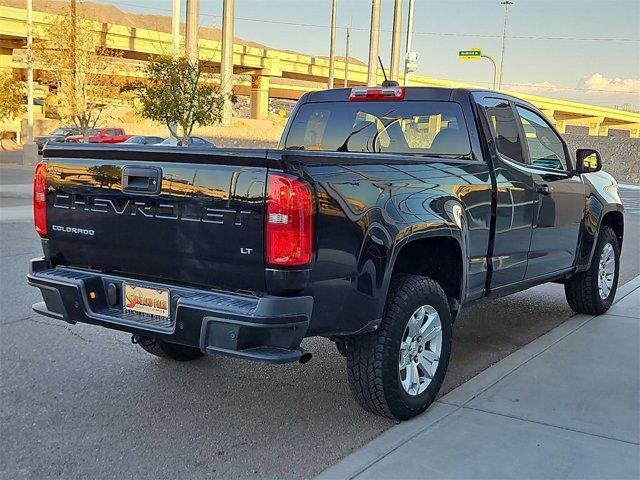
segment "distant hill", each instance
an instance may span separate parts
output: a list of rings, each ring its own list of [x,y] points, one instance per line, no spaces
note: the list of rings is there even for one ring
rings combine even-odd
[[[100,4],[88,2],[78,3],[78,12],[87,19],[138,28],[171,33],[171,15],[135,13],[124,11],[114,5]],[[45,0],[33,0],[33,10],[55,14],[67,10],[69,1]],[[200,27],[199,32],[200,37],[216,41],[221,40],[221,29],[214,27]],[[5,6],[25,9],[25,0],[0,0],[0,6]],[[259,43],[235,37],[234,42],[238,44],[259,48],[271,48]],[[350,64],[366,65],[365,63],[355,58],[350,57]],[[291,53],[308,55],[301,52],[290,50],[283,50]],[[181,33],[184,34],[185,28],[184,22],[181,26]],[[344,57],[337,57],[337,61],[344,61]],[[321,58],[328,58],[325,56],[317,56]]]

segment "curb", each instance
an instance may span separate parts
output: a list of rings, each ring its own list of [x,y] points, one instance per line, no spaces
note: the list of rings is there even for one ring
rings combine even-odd
[[[596,317],[587,315],[576,314],[560,325],[495,364],[439,399],[424,413],[409,421],[398,424],[319,474],[316,479],[320,480],[339,479],[351,479],[359,475],[376,462],[399,448],[435,424],[457,411],[469,402],[518,368],[547,350]],[[640,274],[619,288],[613,306],[640,287]]]

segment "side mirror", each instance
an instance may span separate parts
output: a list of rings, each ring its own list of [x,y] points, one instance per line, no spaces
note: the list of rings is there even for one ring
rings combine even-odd
[[[576,152],[576,169],[577,173],[590,173],[600,171],[602,168],[602,160],[600,155],[598,151],[591,149],[578,149]]]

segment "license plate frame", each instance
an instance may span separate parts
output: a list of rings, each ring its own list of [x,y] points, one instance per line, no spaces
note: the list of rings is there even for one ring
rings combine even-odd
[[[165,320],[169,320],[171,315],[170,300],[170,293],[169,289],[163,288],[158,288],[133,282],[125,282],[123,284],[123,310],[125,314],[130,314],[145,318],[157,318]]]

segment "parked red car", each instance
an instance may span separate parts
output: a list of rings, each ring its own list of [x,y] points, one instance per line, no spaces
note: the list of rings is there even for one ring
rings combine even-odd
[[[123,128],[115,127],[105,127],[103,128],[88,129],[88,139],[89,143],[121,143],[132,137],[126,134]],[[66,137],[66,142],[77,143],[83,143],[83,135],[74,135]]]

